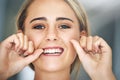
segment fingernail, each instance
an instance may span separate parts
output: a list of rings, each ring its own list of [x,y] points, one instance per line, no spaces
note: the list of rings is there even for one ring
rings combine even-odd
[[[98,51],[96,48],[95,52],[97,53]]]

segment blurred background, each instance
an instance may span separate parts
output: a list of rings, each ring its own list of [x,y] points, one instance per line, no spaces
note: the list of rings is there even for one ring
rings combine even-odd
[[[91,29],[91,34],[94,35],[98,35],[104,38],[112,48],[113,50],[113,71],[117,78],[117,80],[120,80],[120,26],[120,0],[80,0],[83,5],[85,8],[87,12],[90,23]],[[16,32],[15,22],[16,20],[16,16],[19,9],[24,0],[0,0],[0,41],[4,40],[7,37]],[[27,66],[24,70],[12,77],[8,80],[33,80],[34,78],[34,72],[28,67]],[[85,73],[83,69],[81,71],[80,80],[89,80],[89,78],[86,73]]]

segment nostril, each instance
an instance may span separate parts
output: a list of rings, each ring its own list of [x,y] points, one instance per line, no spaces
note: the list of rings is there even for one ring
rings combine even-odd
[[[49,38],[46,40],[51,41],[56,41],[58,39],[53,39]]]
[[[57,39],[54,39],[55,42]]]

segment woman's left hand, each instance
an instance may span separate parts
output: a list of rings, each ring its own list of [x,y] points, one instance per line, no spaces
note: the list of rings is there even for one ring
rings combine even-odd
[[[87,36],[82,36],[79,41],[73,40],[71,40],[71,42],[73,45],[76,51],[83,66],[85,70],[91,78],[93,80],[115,80],[115,77],[112,71],[112,53],[111,49],[107,43],[102,38],[97,36],[93,37],[92,36],[86,37]]]

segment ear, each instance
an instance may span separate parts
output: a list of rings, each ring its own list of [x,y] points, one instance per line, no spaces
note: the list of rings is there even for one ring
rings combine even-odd
[[[80,32],[80,37],[83,36],[88,36],[88,33],[84,30]]]

